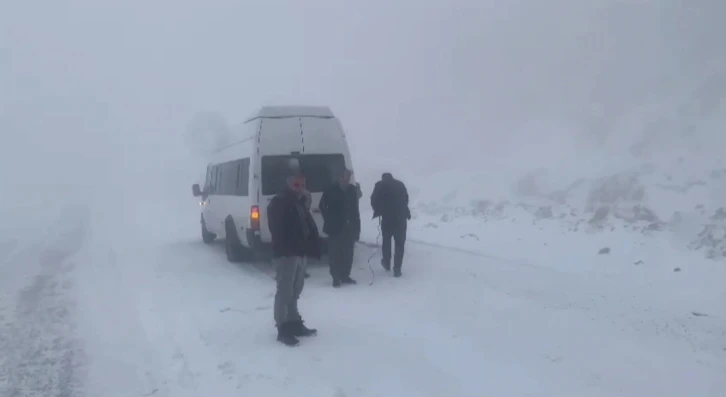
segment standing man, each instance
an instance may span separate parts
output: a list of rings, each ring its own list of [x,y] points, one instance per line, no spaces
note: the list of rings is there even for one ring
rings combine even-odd
[[[272,238],[273,262],[276,268],[276,291],[274,305],[274,318],[278,332],[277,341],[289,346],[295,346],[299,344],[297,337],[312,336],[318,332],[314,329],[310,329],[305,326],[298,310],[298,300],[303,289],[305,276],[307,257],[321,258],[321,251],[319,233],[312,217],[303,200],[303,193],[305,189],[305,177],[298,173],[294,173],[287,178],[287,186],[285,190],[273,198],[268,207],[268,222]]]
[[[407,221],[411,219],[408,193],[404,183],[393,178],[392,173],[384,173],[381,180],[375,184],[371,197],[371,205],[374,212],[373,218],[381,216],[382,248],[382,259],[381,263],[385,270],[389,271],[391,266],[391,239],[393,238],[395,245],[394,264],[394,277],[400,277],[406,239],[407,227]]]
[[[312,197],[310,192],[305,188],[302,193],[302,200],[307,211],[311,211],[312,201]],[[307,271],[307,267],[304,274],[305,279],[306,278],[310,278],[310,274]]]
[[[360,237],[361,225],[359,207],[358,188],[350,183],[352,171],[345,169],[339,181],[323,192],[319,205],[324,221],[323,231],[329,236],[329,259],[330,273],[333,279],[333,286],[337,288],[343,283],[348,284],[356,284],[355,280],[350,277],[354,256],[354,244]]]

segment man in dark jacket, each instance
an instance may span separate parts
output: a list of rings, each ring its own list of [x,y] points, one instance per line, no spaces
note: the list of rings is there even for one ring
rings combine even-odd
[[[302,198],[301,198],[304,204],[307,211],[311,211],[312,201],[312,197],[310,192],[306,189],[304,189],[302,193]],[[310,276],[306,269],[304,274],[305,278],[309,278]]]
[[[289,346],[296,346],[299,342],[298,337],[315,335],[317,330],[306,328],[298,310],[298,300],[303,289],[306,269],[307,257],[321,258],[321,247],[319,235],[316,225],[303,199],[305,184],[305,178],[300,174],[294,174],[288,177],[286,189],[272,199],[268,207],[268,223],[272,238],[273,262],[276,268],[276,278],[277,286],[274,305],[274,317],[278,333],[277,341]]]
[[[394,277],[400,277],[405,245],[407,229],[407,221],[411,219],[408,193],[404,183],[393,178],[392,173],[384,173],[381,180],[375,184],[371,197],[371,205],[374,212],[373,218],[381,216],[382,248],[382,259],[381,263],[385,270],[390,270],[391,260],[391,238],[395,243],[394,270]]]
[[[350,277],[354,256],[354,243],[359,240],[361,228],[358,191],[355,185],[350,184],[351,170],[345,170],[339,181],[324,191],[319,204],[320,210],[324,220],[324,226],[323,230],[329,237],[329,250],[328,250],[330,273],[333,279],[333,287],[339,287],[342,283],[351,284],[357,283]]]

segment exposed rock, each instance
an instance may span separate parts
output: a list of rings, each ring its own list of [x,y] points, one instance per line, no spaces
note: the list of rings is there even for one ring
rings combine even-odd
[[[650,209],[640,205],[636,205],[630,208],[619,208],[616,212],[615,210],[614,216],[627,222],[632,223],[641,221],[649,223],[662,223],[656,214]]]
[[[695,312],[691,312],[692,315],[698,317],[709,317],[709,315],[705,313],[697,312],[693,311]]]
[[[603,254],[609,254],[611,250],[610,249],[609,247],[604,247],[598,251],[598,254],[602,255]]]
[[[726,225],[722,223],[723,224],[709,224],[705,225],[695,240],[692,241],[688,246],[688,248],[695,250],[705,249],[705,256],[710,259],[719,259],[725,257],[726,247]]]
[[[497,212],[502,212],[505,208],[505,207],[509,205],[511,203],[508,201],[504,201],[497,204],[494,209]]]
[[[473,211],[477,215],[481,214],[485,214],[490,210],[493,205],[493,202],[489,200],[475,200],[471,203]]]
[[[722,221],[726,220],[726,208],[720,206],[710,218],[711,219],[715,221]]]
[[[614,175],[608,178],[602,178],[595,181],[588,195],[586,203],[586,211],[591,212],[603,206],[612,207],[622,203],[640,202],[644,199],[645,195],[644,189],[639,180],[638,174],[633,172],[627,172]]]
[[[533,214],[539,219],[548,219],[553,217],[553,214],[551,206],[547,206],[549,207],[539,207],[535,213]]]
[[[585,179],[580,178],[574,182],[564,189],[562,190],[555,191],[546,195],[545,197],[560,204],[566,204],[568,198],[574,190],[578,188],[586,182]]]
[[[603,222],[608,216],[610,212],[610,208],[606,206],[601,206],[596,210],[592,217],[589,221],[591,224]]]

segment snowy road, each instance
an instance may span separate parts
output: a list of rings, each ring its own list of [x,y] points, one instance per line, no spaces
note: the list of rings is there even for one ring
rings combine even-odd
[[[69,207],[43,235],[26,245],[19,241],[12,240],[0,245],[0,273],[0,395],[10,397],[51,396],[82,396],[82,376],[80,372],[86,363],[82,344],[75,336],[75,309],[76,299],[74,295],[76,262],[74,257],[81,247],[86,237],[88,214],[85,208],[73,208]]]
[[[375,282],[365,261],[373,251],[360,245],[354,275],[361,284],[337,290],[331,288],[325,267],[313,267],[301,301],[302,314],[319,331],[319,336],[292,350],[276,344],[271,309],[274,285],[263,265],[227,264],[221,247],[206,247],[192,231],[180,238],[159,241],[132,234],[128,229],[108,230],[103,222],[89,222],[87,213],[78,209],[50,230],[47,237],[30,244],[5,243],[0,284],[0,322],[2,329],[0,368],[0,396],[179,397],[190,396],[309,396],[313,397],[502,396],[723,396],[726,383],[726,311],[716,295],[681,293],[680,279],[644,280],[559,272],[544,268],[503,264],[474,254],[411,243],[402,280],[389,277],[374,260]]]

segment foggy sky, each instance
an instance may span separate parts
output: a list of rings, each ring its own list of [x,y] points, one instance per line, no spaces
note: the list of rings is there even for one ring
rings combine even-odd
[[[0,0],[0,160],[3,198],[11,191],[17,199],[71,186],[86,190],[98,185],[114,185],[118,192],[141,187],[147,195],[186,194],[199,166],[183,145],[185,127],[197,111],[219,111],[232,123],[241,121],[256,107],[267,104],[306,104],[331,106],[348,132],[355,165],[359,172],[375,174],[383,168],[403,172],[447,162],[451,156],[483,157],[512,155],[524,145],[549,145],[554,151],[559,144],[606,127],[637,105],[654,102],[682,88],[685,81],[705,79],[711,65],[724,65],[724,28],[718,28],[726,14],[726,5],[716,0],[612,1],[598,0],[508,1],[468,0],[430,1],[269,1],[249,2],[226,0],[189,1],[88,0],[26,1]]]

